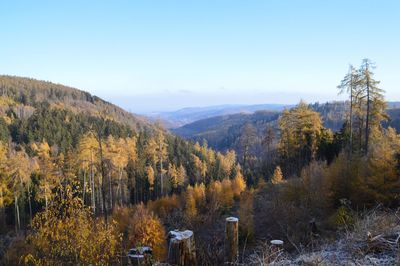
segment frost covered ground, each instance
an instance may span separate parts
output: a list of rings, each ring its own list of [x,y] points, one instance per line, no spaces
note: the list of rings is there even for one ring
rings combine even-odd
[[[287,254],[283,251],[277,250],[267,244],[261,247],[248,258],[246,265],[339,265],[400,265],[400,217],[397,212],[393,212],[373,211],[356,220],[355,224],[351,228],[343,231],[335,242],[321,244],[318,250],[311,252],[304,251],[299,254]]]

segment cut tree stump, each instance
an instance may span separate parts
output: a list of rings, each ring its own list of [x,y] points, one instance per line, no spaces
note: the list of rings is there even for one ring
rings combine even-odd
[[[228,217],[227,219],[226,217],[225,236],[225,264],[230,265],[232,265],[238,262],[238,246],[239,242],[238,235],[238,225],[239,219],[235,217]]]
[[[130,258],[130,262],[131,264],[129,265],[136,266],[144,266],[145,264],[145,262],[144,255],[132,255]]]
[[[130,265],[135,266],[143,266],[148,265],[148,256],[152,256],[152,250],[150,247],[142,246],[144,247],[134,248],[129,250],[128,256],[130,264]]]
[[[168,261],[171,265],[184,266],[195,266],[197,265],[195,245],[194,235],[192,231],[188,230],[182,231],[174,230],[176,231],[170,231],[168,235]]]

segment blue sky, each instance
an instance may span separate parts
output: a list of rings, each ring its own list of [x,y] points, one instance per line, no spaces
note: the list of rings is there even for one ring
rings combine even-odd
[[[302,98],[310,102],[343,99],[337,93],[336,87],[346,72],[350,63],[358,66],[366,56],[377,63],[376,78],[381,80],[381,87],[386,90],[388,100],[400,100],[400,1],[371,0],[355,1],[249,0],[230,0],[176,1],[170,0],[148,1],[31,1],[5,0],[0,2],[0,73],[37,78],[73,86],[90,92],[134,112],[172,110],[188,106],[201,106],[222,104],[295,103]]]

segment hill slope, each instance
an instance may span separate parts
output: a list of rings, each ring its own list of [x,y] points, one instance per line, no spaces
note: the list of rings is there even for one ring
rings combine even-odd
[[[218,116],[200,120],[194,122],[172,130],[176,134],[185,138],[201,142],[206,139],[210,147],[220,150],[233,149],[237,150],[237,142],[246,124],[250,124],[254,127],[257,134],[261,140],[267,126],[271,126],[277,130],[277,120],[281,112],[279,111],[258,111],[254,113],[242,113]],[[329,128],[335,132],[341,128],[345,119],[347,108],[346,103],[341,101],[322,103],[318,103],[310,104],[311,108],[320,113],[325,127]],[[396,109],[397,103],[388,103],[389,108],[387,111],[391,119],[383,125],[386,127],[390,126],[400,130],[400,109]]]
[[[174,133],[182,137],[196,141],[206,140],[210,146],[220,150],[224,150],[232,148],[236,140],[241,134],[243,126],[248,123],[255,125],[259,134],[261,135],[267,124],[276,121],[280,113],[277,111],[258,111],[252,114],[247,114],[243,113],[221,116],[212,117],[207,119],[200,120],[195,122],[173,130]]]
[[[129,113],[121,108],[87,92],[66,86],[45,81],[36,80],[34,79],[14,76],[0,75],[0,92],[1,100],[0,105],[3,112],[9,107],[13,108],[17,115],[24,117],[31,115],[36,105],[45,101],[49,103],[53,107],[57,107],[62,109],[66,109],[75,113],[79,113],[83,112],[93,116],[105,116],[121,123],[129,125],[133,130],[139,130],[151,127],[145,118]]]

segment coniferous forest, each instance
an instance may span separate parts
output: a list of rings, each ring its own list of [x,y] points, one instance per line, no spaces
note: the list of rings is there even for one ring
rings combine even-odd
[[[337,91],[348,98],[342,110],[343,122],[339,129],[333,130],[325,126],[323,114],[310,104],[302,101],[295,106],[273,114],[277,118],[260,133],[249,123],[244,126],[232,149],[212,149],[205,140],[193,141],[177,136],[164,128],[161,122],[150,122],[88,93],[53,83],[11,76],[0,76],[0,265],[126,265],[130,263],[127,254],[132,248],[149,247],[153,250],[140,265],[166,265],[171,256],[170,230],[191,230],[194,236],[195,259],[181,265],[223,265],[226,261],[225,218],[232,216],[238,218],[238,247],[234,265],[322,265],[325,260],[335,264],[369,265],[370,261],[390,265],[399,264],[400,144],[400,135],[388,124],[391,119],[387,112],[385,93],[373,72],[375,65],[366,58],[359,67],[351,66],[338,85]],[[278,247],[270,240],[283,240]]]

